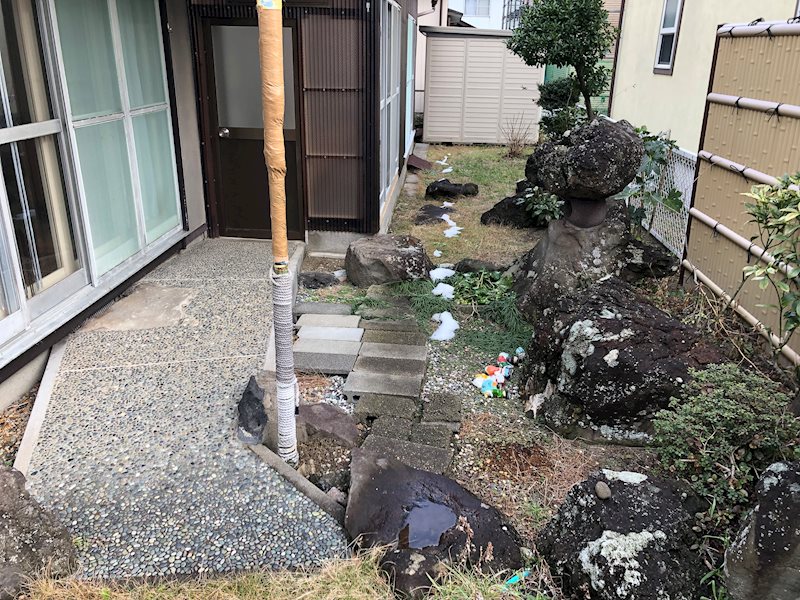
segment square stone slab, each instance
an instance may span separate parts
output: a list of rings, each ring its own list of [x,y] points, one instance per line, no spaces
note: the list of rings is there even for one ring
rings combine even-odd
[[[363,342],[367,342],[395,344],[425,346],[427,341],[427,337],[421,333],[416,332],[396,331],[366,330],[362,339]]]
[[[295,367],[299,372],[346,375],[351,371],[355,363],[361,344],[354,341],[320,340],[307,338],[300,338],[294,344],[293,348]]]
[[[297,334],[300,339],[307,338],[321,340],[331,340],[360,342],[364,333],[363,329],[359,328],[327,327],[309,326],[302,326]]]
[[[294,305],[293,310],[294,315],[298,317],[304,314],[316,314],[339,315],[352,315],[352,307],[348,304],[321,302],[299,302]]]
[[[444,473],[448,468],[452,459],[452,450],[448,449],[435,447],[408,441],[393,439],[372,434],[368,436],[362,447],[375,452],[380,455],[394,458],[411,467],[439,474]]]
[[[411,318],[397,319],[398,320],[388,319],[370,319],[362,318],[360,325],[363,329],[368,330],[394,331],[411,332],[419,332],[419,326],[416,320]]]
[[[460,397],[454,394],[446,393],[436,393],[431,395],[430,401],[422,403],[423,409],[422,420],[431,422],[460,422],[462,414],[462,402]]]
[[[330,327],[355,328],[359,328],[360,317],[356,315],[316,314],[307,313],[300,316],[296,324],[298,328],[305,326]]]
[[[412,426],[412,421],[406,418],[385,415],[378,418],[372,423],[371,435],[376,435],[401,440],[408,440],[411,434]]]
[[[410,440],[413,442],[441,448],[449,448],[453,433],[449,425],[444,423],[423,422],[414,424],[411,431]]]
[[[367,342],[362,344],[360,356],[365,357],[400,359],[425,363],[427,359],[427,346],[413,346],[401,344]]]
[[[353,371],[348,377],[343,388],[343,393],[349,398],[356,402],[362,398],[372,396],[397,396],[411,399],[416,402],[420,395],[423,375],[403,375]]]
[[[417,361],[398,358],[392,358],[372,357],[360,355],[357,360],[353,369],[354,373],[359,373],[363,372],[384,375],[403,375],[423,378],[426,371],[426,363],[423,361]]]
[[[362,396],[355,404],[354,411],[355,416],[362,422],[366,422],[371,419],[379,418],[385,416],[398,417],[406,419],[413,419],[417,417],[418,409],[418,402],[414,399],[405,397],[375,394],[371,394],[366,396]]]

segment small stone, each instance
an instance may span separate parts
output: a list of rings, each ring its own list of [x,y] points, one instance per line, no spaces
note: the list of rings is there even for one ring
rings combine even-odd
[[[605,500],[611,498],[611,492],[610,487],[606,483],[602,481],[598,481],[595,486],[595,493],[601,500]]]

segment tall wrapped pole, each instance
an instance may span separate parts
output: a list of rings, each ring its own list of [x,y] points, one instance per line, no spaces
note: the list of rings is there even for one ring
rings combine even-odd
[[[276,365],[278,440],[278,455],[287,462],[296,466],[299,460],[296,437],[295,412],[299,394],[293,359],[292,281],[289,269],[288,243],[286,220],[286,193],[285,188],[286,164],[283,132],[285,99],[283,65],[282,0],[256,0],[258,18],[265,162],[268,173],[273,256],[272,281],[273,319]]]

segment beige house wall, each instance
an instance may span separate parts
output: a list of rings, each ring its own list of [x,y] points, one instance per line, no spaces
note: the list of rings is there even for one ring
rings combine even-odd
[[[696,153],[699,144],[706,96],[716,37],[717,26],[724,23],[749,22],[759,17],[769,20],[787,19],[795,14],[797,0],[685,0],[682,15],[672,75],[654,74],[653,70],[664,0],[626,0],[614,83],[611,114],[613,119],[625,119],[636,125],[645,125],[652,131],[669,131],[680,147]]]

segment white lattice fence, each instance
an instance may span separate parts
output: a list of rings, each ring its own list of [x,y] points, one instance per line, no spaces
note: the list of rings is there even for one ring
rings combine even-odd
[[[681,209],[677,211],[661,203],[651,203],[645,206],[645,215],[642,221],[642,227],[678,257],[682,258],[686,242],[686,235],[693,188],[696,159],[696,155],[682,149],[677,149],[670,152],[667,164],[663,170],[657,191],[664,195],[674,188],[681,192],[683,204]],[[641,201],[633,196],[629,201],[634,207],[641,207]]]

